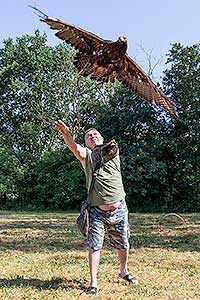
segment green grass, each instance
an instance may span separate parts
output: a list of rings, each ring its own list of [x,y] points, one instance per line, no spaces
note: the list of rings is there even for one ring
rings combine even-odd
[[[128,286],[118,281],[118,260],[115,251],[111,250],[107,238],[101,254],[101,261],[98,276],[99,292],[97,296],[87,296],[84,292],[88,285],[89,275],[87,257],[87,245],[77,229],[75,223],[76,213],[19,213],[0,211],[0,300],[47,300],[100,299],[111,300],[119,299],[142,300],[146,299],[153,300],[200,300],[200,214],[187,214],[181,215],[185,218],[186,224],[174,216],[164,219],[160,225],[161,215],[155,214],[130,214],[131,233],[130,244],[129,270],[138,277],[139,285],[135,286]]]

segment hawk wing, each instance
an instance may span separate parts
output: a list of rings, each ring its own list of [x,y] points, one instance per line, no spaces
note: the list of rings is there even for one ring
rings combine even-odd
[[[112,41],[106,40],[105,40],[94,34],[81,28],[66,23],[61,20],[47,16],[47,15],[37,8],[30,5],[27,5],[36,11],[35,12],[41,19],[39,20],[49,25],[51,29],[59,31],[55,34],[58,38],[59,38],[65,41],[70,44],[76,49],[83,53],[88,54],[93,54],[98,51],[102,49],[103,45],[106,43],[112,43]]]
[[[176,115],[175,103],[162,92],[146,73],[141,69],[139,65],[135,62],[126,54],[122,62],[121,61],[120,71],[118,74],[117,79],[127,86],[130,89],[137,93],[140,97],[144,99],[151,104],[151,103],[155,102],[156,105],[161,106],[165,109],[169,111],[173,114]]]
[[[77,55],[75,63],[80,73],[84,76],[91,75],[92,78],[104,82],[112,81],[113,82],[117,79],[127,86],[127,87],[135,92],[142,98],[151,103],[155,102],[158,106],[162,106],[173,114],[176,115],[175,105],[173,101],[164,95],[164,93],[157,87],[146,73],[126,54],[118,62],[114,62],[111,60],[108,64],[108,60],[106,57],[106,65],[103,57],[100,55],[104,49],[109,48],[113,41],[105,40],[90,32],[66,23],[58,19],[51,18],[36,8],[31,6],[36,11],[40,13],[41,21],[49,25],[51,29],[58,31],[54,35],[72,45],[75,49],[79,50],[79,54]]]
[[[65,41],[75,48],[75,49],[79,50],[75,58],[75,64],[80,74],[84,76],[91,75],[92,78],[98,80],[105,82],[111,81],[111,74],[109,65],[102,66],[102,60],[99,60],[99,55],[105,47],[105,45],[112,44],[112,41],[106,40],[103,39],[90,32],[66,23],[58,19],[54,19],[49,17],[46,17],[41,20],[50,26],[50,29],[57,30],[59,31],[55,35],[59,38]]]

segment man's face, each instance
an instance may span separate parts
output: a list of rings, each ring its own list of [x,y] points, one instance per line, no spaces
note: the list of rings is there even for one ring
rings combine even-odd
[[[98,145],[102,145],[104,140],[100,133],[96,130],[94,129],[92,129],[86,133],[85,140],[86,146],[91,149],[93,149]]]

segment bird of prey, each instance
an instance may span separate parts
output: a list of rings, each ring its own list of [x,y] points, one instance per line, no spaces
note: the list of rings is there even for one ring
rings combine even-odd
[[[75,65],[81,75],[85,76],[89,75],[95,80],[103,82],[113,82],[117,79],[138,95],[149,103],[153,103],[164,108],[174,115],[176,115],[176,110],[175,103],[163,93],[151,79],[140,67],[135,61],[128,56],[127,51],[127,38],[123,36],[120,36],[117,41],[105,40],[90,32],[64,22],[58,19],[51,18],[36,8],[32,7],[39,15],[41,21],[49,25],[52,30],[57,30],[55,35],[69,44],[78,50],[75,59]]]

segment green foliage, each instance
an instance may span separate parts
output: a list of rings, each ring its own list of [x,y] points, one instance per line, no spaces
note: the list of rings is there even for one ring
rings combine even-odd
[[[174,44],[168,55],[168,60],[167,62],[171,64],[171,69],[165,71],[165,75],[164,82],[166,91],[169,92],[176,101],[179,108],[179,119],[175,119],[169,124],[170,136],[168,140],[171,145],[171,152],[174,155],[168,155],[169,178],[173,179],[174,185],[176,192],[174,196],[174,204],[178,209],[187,211],[200,209],[200,179],[199,175],[200,165],[200,92],[200,45],[198,44],[188,47],[186,47],[180,44]]]
[[[181,111],[183,110],[190,111],[191,107],[194,111],[196,101],[197,108],[199,109],[198,102],[199,101],[200,89],[199,83],[200,77],[200,43],[192,46],[184,46],[179,43],[174,43],[172,47],[167,56],[167,61],[170,65],[170,69],[165,71],[165,76],[163,80],[164,85],[167,93],[171,95],[173,99],[175,99],[177,103],[181,105]]]
[[[45,196],[45,187],[48,191],[47,185],[43,179],[45,185],[42,189],[40,185],[43,175],[39,176],[37,168],[39,162],[44,164],[45,154],[48,151],[59,148],[63,142],[53,130],[53,122],[59,118],[66,120],[69,126],[76,129],[80,127],[79,120],[80,101],[84,104],[88,101],[88,92],[94,93],[93,83],[90,79],[84,80],[80,79],[74,69],[73,63],[74,51],[64,43],[54,47],[50,47],[46,45],[46,35],[41,36],[38,30],[35,35],[18,37],[15,42],[9,38],[4,41],[4,48],[0,49],[0,146],[10,148],[24,172],[24,177],[18,182],[17,189],[21,201],[21,205],[26,206],[27,204],[35,206],[34,201],[36,197],[37,206],[50,207],[62,207],[73,208],[78,206],[75,200],[79,198],[79,204],[82,199],[84,191],[75,197],[72,191],[77,192],[77,188],[70,185],[67,187],[67,191],[71,190],[71,194],[58,191],[57,196],[55,189],[51,194],[46,202],[47,196],[42,200],[42,192]],[[76,166],[74,172],[80,172],[78,165],[73,162]],[[6,197],[9,190],[6,188]],[[9,207],[15,204],[10,202]],[[70,175],[67,181],[70,182]],[[9,179],[4,177],[4,181]],[[73,179],[73,170],[71,176]],[[67,203],[71,200],[71,204]],[[41,172],[46,178],[41,169]]]
[[[0,206],[1,206],[5,205],[6,201],[6,195],[10,198],[16,197],[16,195],[18,191],[18,183],[23,177],[23,170],[20,166],[19,163],[16,158],[8,147],[4,147],[0,148]]]
[[[34,170],[35,184],[33,190],[35,194],[34,200],[34,204],[47,208],[56,209],[54,208],[65,209],[72,209],[72,210],[80,208],[80,204],[86,196],[86,189],[83,188],[85,183],[85,176],[83,170],[81,170],[79,162],[74,159],[72,154],[68,150],[64,150],[60,150],[47,152],[37,163]]]
[[[15,167],[15,174],[13,171],[13,176],[14,180],[13,183],[17,182],[14,189],[18,191],[18,197],[16,201],[15,197],[12,202],[10,199],[4,201],[7,208],[30,209],[60,209],[67,210],[65,209],[75,210],[79,209],[82,201],[86,198],[85,177],[83,170],[81,169],[78,161],[74,159],[72,154],[64,148],[59,150],[49,151],[42,155],[40,159],[34,162],[34,164],[28,165],[24,169],[23,176],[17,179],[16,174],[17,170]],[[12,173],[8,171],[10,178]],[[10,192],[8,189],[4,192]],[[6,177],[6,182],[9,180]]]
[[[4,42],[5,46],[0,52],[0,110],[1,112],[0,117],[1,143],[10,146],[23,165],[28,161],[32,161],[40,157],[44,150],[52,147],[55,137],[49,122],[58,118],[63,118],[66,113],[69,109],[69,101],[66,95],[66,85],[69,80],[69,74],[73,68],[72,61],[73,54],[65,45],[60,45],[56,48],[52,48],[46,45],[46,36],[41,36],[37,30],[34,36],[30,36],[26,35],[16,39],[16,44],[12,39],[8,39]]]

